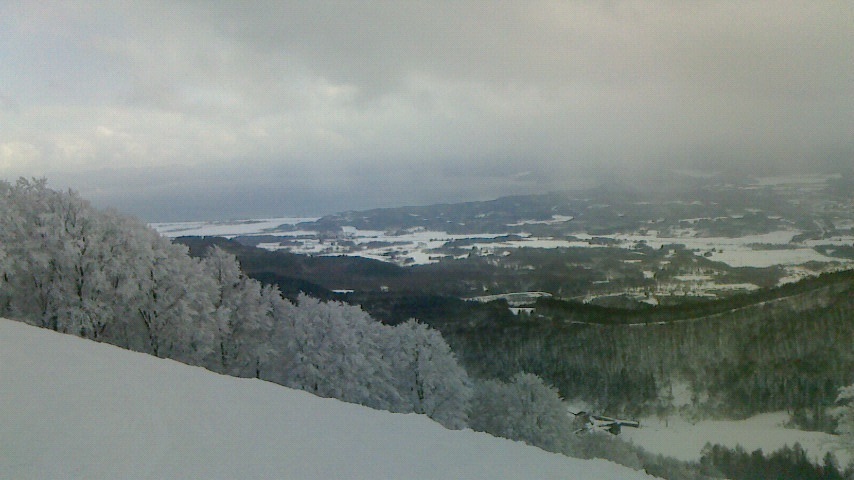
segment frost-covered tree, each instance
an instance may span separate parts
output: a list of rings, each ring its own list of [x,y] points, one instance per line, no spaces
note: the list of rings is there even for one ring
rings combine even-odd
[[[250,376],[267,380],[272,380],[270,364],[279,363],[276,359],[280,358],[283,350],[279,347],[285,343],[276,338],[276,326],[278,318],[282,318],[283,312],[293,308],[292,304],[283,297],[277,286],[273,285],[266,285],[261,288],[261,301],[265,308],[265,315],[259,318],[253,333],[254,337],[253,341],[241,343],[241,350],[247,359]]]
[[[385,356],[394,368],[395,385],[402,399],[401,407],[404,411],[425,414],[448,428],[459,429],[466,428],[468,403],[472,395],[472,388],[466,372],[458,363],[452,351],[439,332],[412,319],[393,328],[384,344]]]
[[[295,324],[289,320],[293,318],[296,306],[279,294],[278,290],[276,290],[277,295],[264,295],[269,303],[270,312],[263,327],[268,330],[266,340],[256,351],[256,376],[261,379],[284,385],[285,380],[294,368],[294,363],[297,357],[296,353]]]
[[[214,311],[212,312],[216,349],[214,361],[223,373],[238,376],[255,376],[257,371],[257,344],[265,340],[262,331],[272,307],[263,292],[261,284],[243,274],[235,256],[214,245],[202,263],[204,271],[214,281],[215,291],[212,299]]]
[[[56,313],[54,304],[56,299],[54,284],[56,276],[53,266],[56,247],[54,239],[56,235],[52,230],[53,216],[50,210],[49,197],[56,193],[47,189],[45,180],[30,181],[21,179],[14,186],[4,185],[2,242],[11,260],[11,264],[6,276],[9,299],[6,314],[22,319],[37,325],[54,329],[58,329]]]
[[[50,294],[52,298],[51,320],[58,330],[94,339],[100,339],[113,314],[107,293],[109,289],[105,272],[109,264],[115,261],[107,252],[108,241],[105,237],[107,230],[101,220],[100,215],[74,193],[52,196],[48,226],[53,235],[49,276]]]
[[[38,325],[99,340],[113,315],[104,270],[113,259],[105,250],[107,230],[100,214],[74,192],[57,192],[47,188],[45,180],[29,180],[20,179],[14,187],[5,184],[3,191],[2,240],[12,260],[11,265],[7,265],[6,282],[14,301],[8,300],[6,304],[11,313],[24,318]]]
[[[212,354],[214,340],[210,326],[213,309],[211,300],[215,293],[214,281],[203,272],[200,262],[190,257],[186,247],[172,243],[163,237],[156,237],[150,250],[151,261],[146,264],[140,283],[139,293],[134,306],[146,336],[144,350],[156,356],[171,358],[194,364],[200,364]]]
[[[7,223],[11,221],[13,212],[9,205],[8,198],[10,187],[7,182],[0,182],[0,315],[7,314],[10,308],[10,303],[12,296],[10,277],[13,271],[12,257],[8,254],[5,246],[8,241],[8,230]]]
[[[9,275],[11,271],[10,259],[6,253],[5,249],[1,243],[0,246],[0,315],[9,310],[9,303],[11,299],[9,281]]]
[[[377,408],[388,409],[396,402],[396,392],[392,384],[390,370],[377,343],[376,329],[380,326],[359,308],[334,302],[324,303],[304,295],[299,295],[297,307],[289,308],[280,303],[278,309],[285,308],[287,314],[277,318],[274,331],[275,343],[281,350],[270,359],[278,363],[268,369],[273,381],[295,388],[299,388],[324,397],[336,398]]]
[[[8,312],[11,295],[9,276],[12,272],[12,266],[11,257],[7,254],[5,246],[6,240],[6,223],[11,216],[11,212],[8,203],[8,194],[11,187],[5,182],[0,182],[0,315]]]
[[[467,410],[472,391],[466,372],[459,364],[447,344],[438,332],[414,321],[391,327],[376,322],[360,308],[336,302],[321,302],[304,294],[299,296],[295,305],[280,297],[270,298],[273,322],[269,341],[258,355],[260,378],[317,394],[390,411],[425,414],[449,428],[464,428],[467,424]]]
[[[528,373],[518,373],[507,383],[496,380],[486,380],[476,384],[468,425],[475,430],[514,440],[518,440],[549,451],[565,453],[569,451],[572,439],[573,425],[565,407],[556,389],[547,385],[536,375]]]
[[[5,251],[3,313],[43,327],[142,350],[161,356],[168,356],[198,363],[206,346],[204,325],[209,314],[213,283],[202,271],[197,261],[188,256],[185,247],[173,244],[145,225],[114,213],[98,211],[72,191],[60,192],[49,189],[44,179],[29,180],[21,179],[13,186],[3,182],[0,191],[0,241]]]
[[[131,348],[145,351],[144,335],[139,315],[139,307],[147,282],[143,280],[150,275],[150,267],[154,257],[154,246],[159,242],[158,235],[147,226],[136,220],[108,210],[100,216],[103,229],[102,248],[105,258],[101,270],[106,286],[102,294],[111,308],[112,317],[104,328],[101,340],[126,348]]]
[[[44,327],[194,364],[232,375],[254,376],[328,397],[393,411],[425,413],[448,427],[465,427],[467,404],[471,391],[467,377],[439,333],[413,321],[393,328],[375,321],[360,308],[333,302],[326,303],[301,295],[296,306],[282,297],[276,287],[266,287],[242,274],[236,257],[216,247],[202,261],[189,257],[186,246],[175,244],[135,219],[95,209],[73,191],[60,192],[49,189],[44,179],[19,181],[14,185],[0,181],[0,313]]]

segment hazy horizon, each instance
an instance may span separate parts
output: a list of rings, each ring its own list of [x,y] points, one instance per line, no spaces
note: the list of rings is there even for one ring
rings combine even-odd
[[[659,172],[683,170],[766,174],[850,170],[854,162],[854,31],[850,27],[854,9],[849,2],[725,2],[690,4],[667,2],[461,2],[420,4],[389,2],[109,2],[3,3],[0,16],[0,179],[46,176],[53,188],[73,188],[96,204],[155,221],[323,214],[346,210],[478,200],[652,178]]]

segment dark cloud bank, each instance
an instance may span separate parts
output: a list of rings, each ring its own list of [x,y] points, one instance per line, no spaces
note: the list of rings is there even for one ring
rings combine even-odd
[[[854,32],[850,2],[617,2],[143,2],[97,5],[84,2],[0,7],[0,58],[7,67],[0,74],[0,176],[48,176],[54,186],[72,186],[94,200],[152,220],[322,213],[354,208],[469,200],[576,187],[603,181],[631,181],[669,170],[733,171],[775,173],[851,168],[854,163]]]

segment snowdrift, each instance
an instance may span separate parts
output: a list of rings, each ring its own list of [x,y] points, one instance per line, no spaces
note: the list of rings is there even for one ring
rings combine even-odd
[[[423,416],[394,414],[327,399],[253,379],[239,379],[3,319],[0,321],[0,478],[158,478],[244,478],[321,479],[344,478],[448,479],[452,478],[527,479],[647,479],[652,477],[605,461],[572,459],[518,443],[470,431],[449,431]]]

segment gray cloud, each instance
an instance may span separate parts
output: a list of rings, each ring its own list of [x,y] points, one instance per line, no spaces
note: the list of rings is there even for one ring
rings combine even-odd
[[[0,125],[0,177],[49,174],[52,184],[73,183],[83,194],[146,216],[232,216],[270,208],[317,213],[345,208],[481,198],[571,186],[618,171],[672,168],[782,170],[854,164],[854,39],[848,2],[579,2],[186,2],[68,3],[0,6]]]

